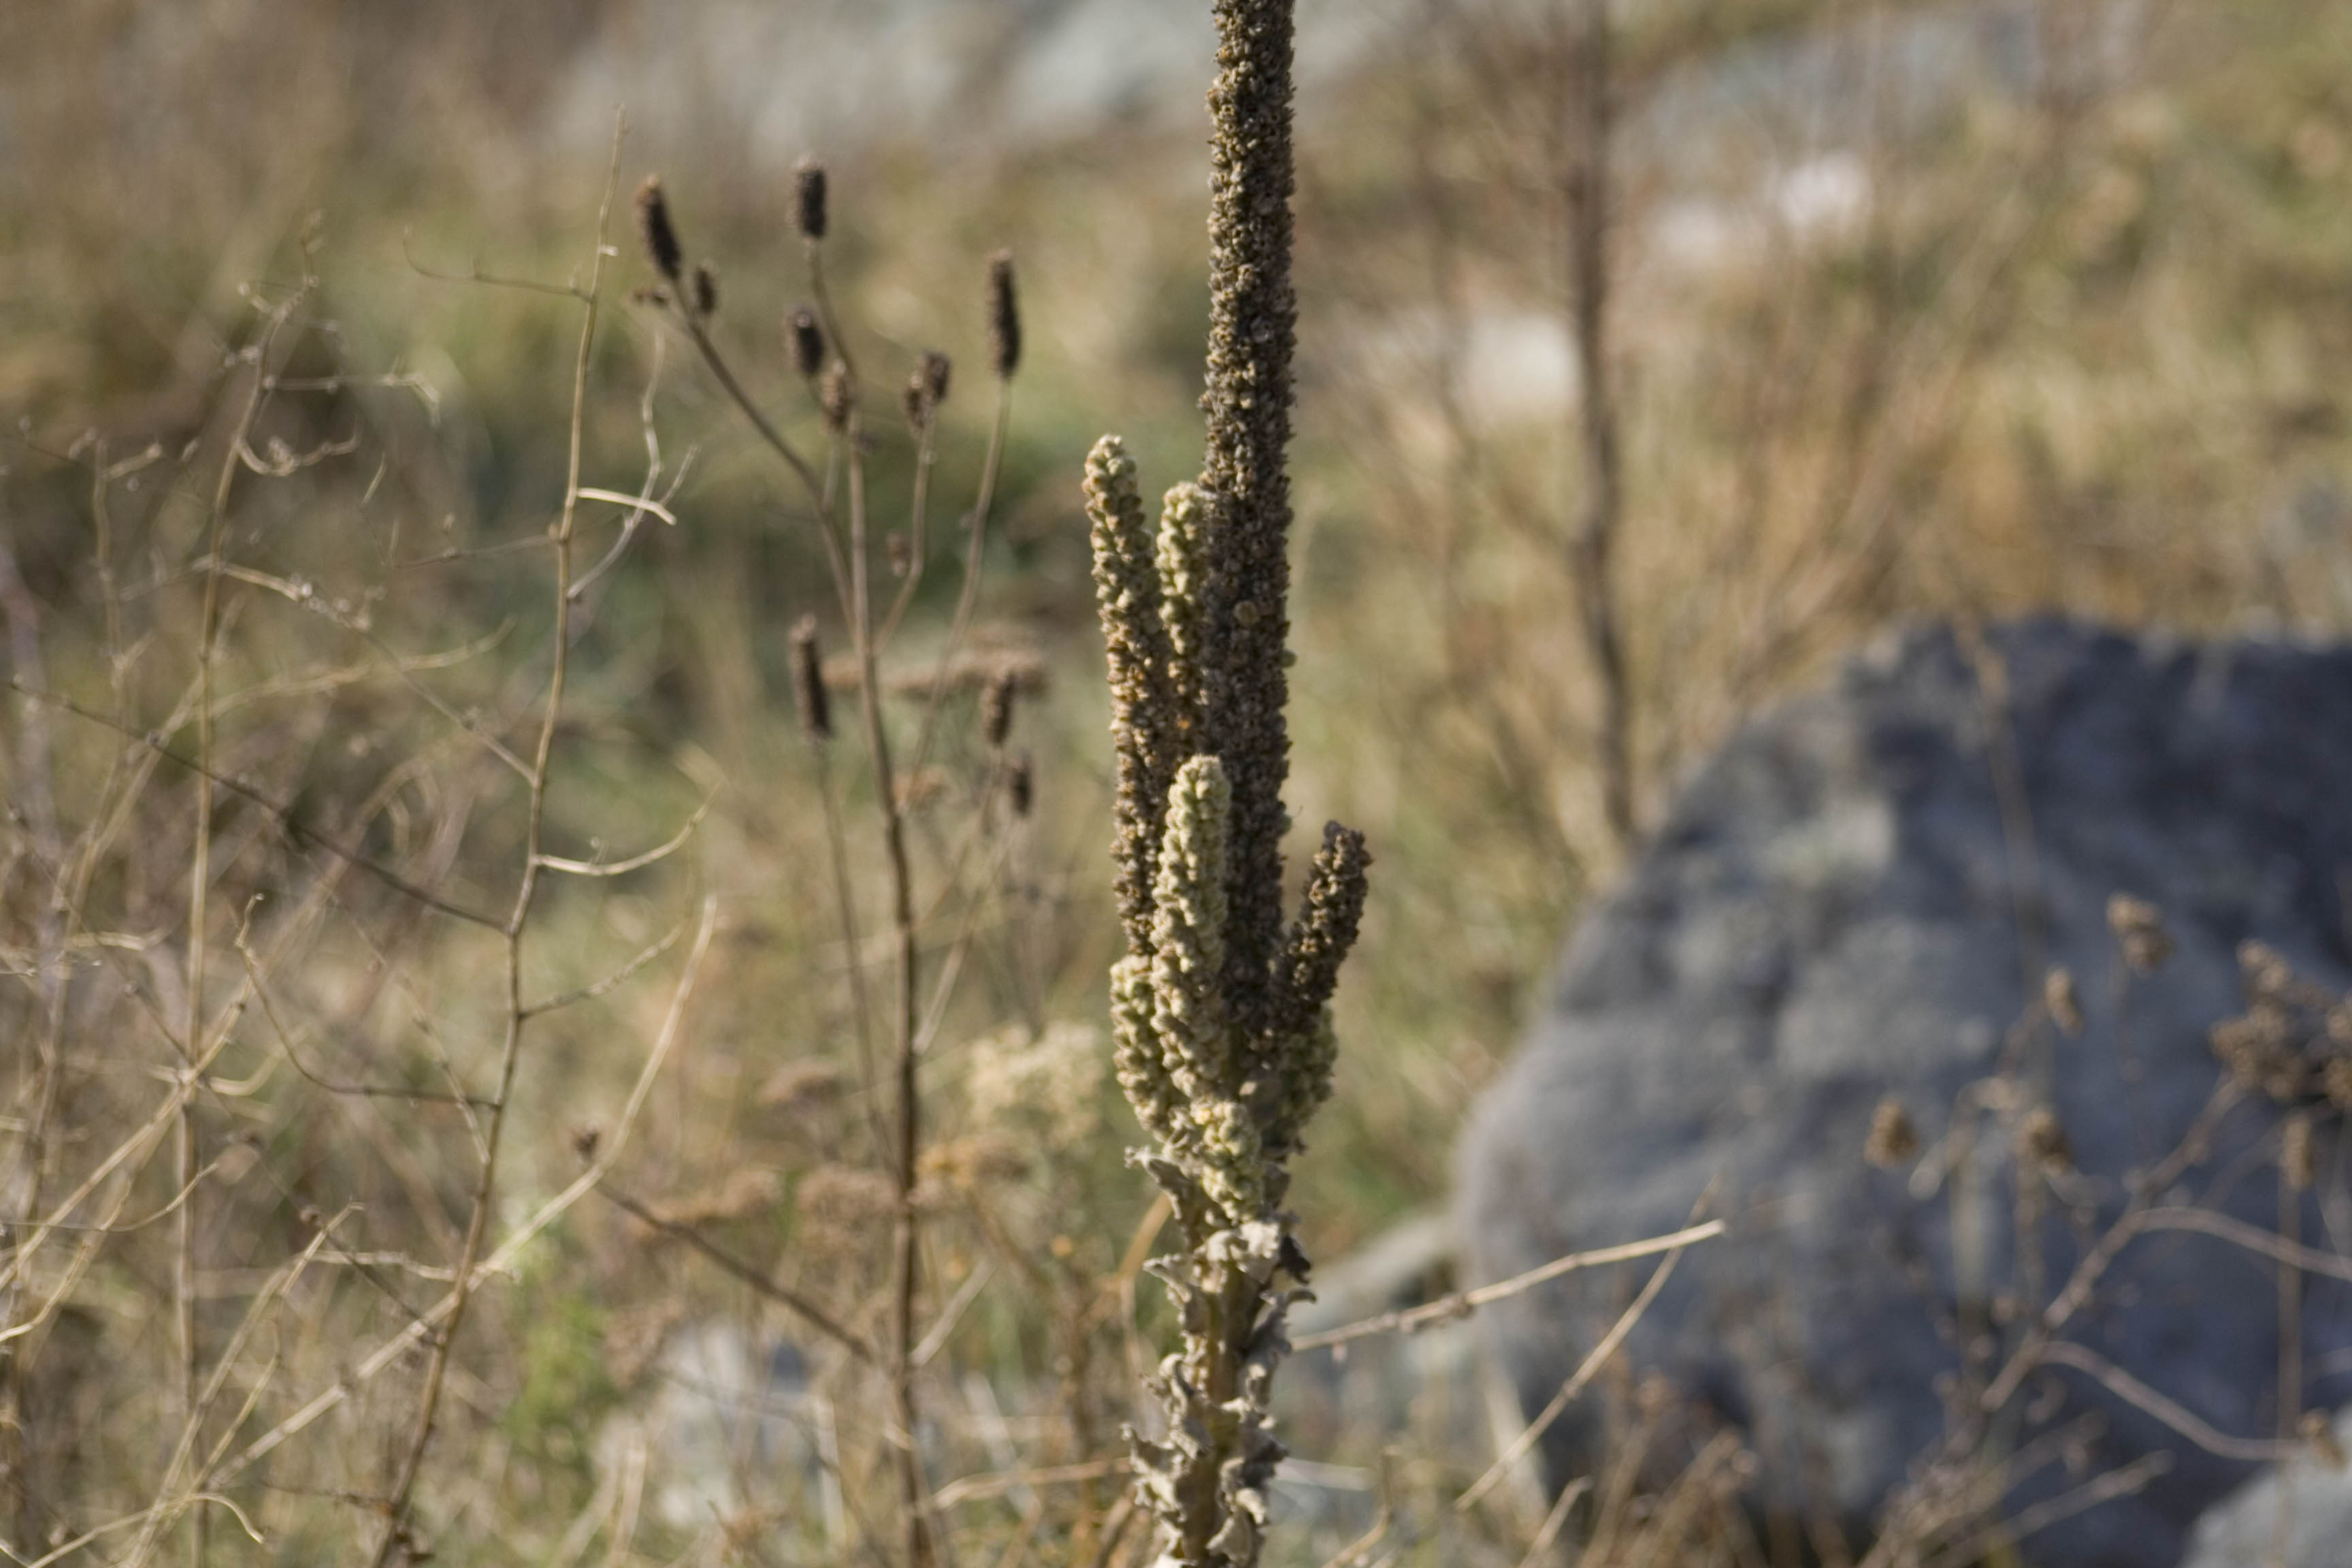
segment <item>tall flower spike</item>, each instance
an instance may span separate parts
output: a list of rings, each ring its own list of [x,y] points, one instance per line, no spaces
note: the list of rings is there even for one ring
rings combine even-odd
[[[1296,314],[1290,278],[1292,0],[1213,0],[1221,68],[1213,92],[1212,311],[1206,394],[1207,456],[1200,482],[1170,491],[1156,540],[1145,541],[1132,465],[1109,437],[1089,458],[1087,492],[1112,689],[1119,770],[1118,868],[1129,949],[1110,976],[1118,1079],[1156,1147],[1137,1155],[1172,1202],[1182,1248],[1150,1263],[1176,1310],[1182,1342],[1148,1383],[1161,1408],[1152,1436],[1130,1430],[1137,1503],[1156,1520],[1156,1568],[1256,1568],[1264,1543],[1266,1485],[1281,1455],[1266,1404],[1271,1375],[1286,1350],[1285,1277],[1304,1283],[1307,1269],[1280,1204],[1304,1123],[1328,1093],[1336,1049],[1328,1000],[1361,918],[1367,856],[1360,835],[1334,826],[1317,858],[1300,916],[1285,939],[1283,901],[1289,498],[1286,473]]]
[[[1119,906],[1131,953],[1150,953],[1152,889],[1167,793],[1181,754],[1180,713],[1170,689],[1170,647],[1161,612],[1160,584],[1152,562],[1152,542],[1136,485],[1135,467],[1117,437],[1104,437],[1088,456],[1085,481],[1086,505],[1091,522],[1094,575],[1108,657],[1118,779],[1114,850]]]
[[[1206,679],[1207,735],[1201,747],[1223,756],[1234,781],[1234,902],[1230,970],[1237,1004],[1254,1022],[1262,1011],[1268,973],[1283,932],[1281,841],[1287,821],[1280,797],[1286,771],[1287,536],[1292,517],[1286,455],[1290,437],[1297,310],[1291,272],[1293,0],[1215,0],[1219,73],[1208,97],[1212,114],[1211,320],[1203,407],[1208,433],[1202,486],[1213,497],[1208,645],[1220,652]]]

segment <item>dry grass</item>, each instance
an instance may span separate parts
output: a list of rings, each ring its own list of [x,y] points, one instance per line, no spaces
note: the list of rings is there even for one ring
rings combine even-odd
[[[803,500],[693,361],[692,344],[625,303],[633,256],[585,362],[577,485],[565,483],[579,300],[435,277],[479,269],[586,288],[601,166],[547,141],[580,42],[640,16],[595,5],[540,28],[434,7],[412,29],[225,5],[184,34],[130,4],[16,18],[0,405],[27,421],[0,481],[11,674],[88,711],[12,700],[5,730],[1,1301],[27,1478],[0,1533],[32,1559],[208,1476],[213,1560],[310,1560],[378,1549],[437,1359],[402,1349],[484,1221],[483,1278],[441,1373],[415,1527],[447,1558],[755,1561],[901,1552],[887,1383],[812,1319],[865,1335],[894,1292],[887,1232],[911,1201],[920,1252],[912,1383],[939,1528],[961,1560],[1110,1560],[1142,1539],[1116,1500],[1131,1373],[1165,1306],[1139,1282],[1147,1194],[1095,1026],[1115,953],[1111,817],[1077,484],[1086,444],[1116,422],[1148,472],[1190,461],[1204,324],[1198,148],[1142,127],[932,178],[887,136],[834,165],[839,313],[876,391],[872,513],[912,506],[918,444],[898,433],[896,379],[942,342],[959,363],[943,419],[929,578],[875,673],[885,726],[903,746],[921,731],[957,613],[956,531],[988,446],[977,258],[1020,250],[1033,302],[999,501],[960,668],[1024,674],[1009,748],[992,747],[983,683],[945,683],[936,742],[893,796],[919,883],[917,967],[958,981],[925,1028],[925,1151],[909,1190],[891,1179],[886,976],[892,923],[871,774],[793,717],[789,627],[816,612],[847,647]],[[2338,628],[2350,451],[2331,379],[2352,342],[2352,111],[2325,65],[2346,24],[2318,0],[2171,5],[2063,93],[1965,79],[1931,111],[1832,136],[1781,93],[1687,131],[1711,39],[1662,30],[1620,48],[1613,355],[1625,466],[1617,589],[1627,660],[1633,812],[1758,702],[1875,626],[2055,605],[2192,626]],[[1576,904],[1611,873],[1616,847],[1590,744],[1600,708],[1573,603],[1574,399],[1545,395],[1546,365],[1572,358],[1559,171],[1542,155],[1564,103],[1546,7],[1404,6],[1416,29],[1344,91],[1309,100],[1300,212],[1303,325],[1292,814],[1349,819],[1379,847],[1381,881],[1339,1000],[1339,1089],[1299,1163],[1291,1202],[1310,1253],[1332,1257],[1444,1192],[1461,1109],[1513,1039]],[[813,454],[824,447],[774,324],[804,293],[783,176],[714,128],[709,146],[630,147],[664,164],[688,242],[720,266],[709,333]],[[1519,1561],[1546,1519],[1451,1508],[1485,1464],[1422,1436],[1352,1426],[1312,1456],[1336,1469],[1313,1529],[1276,1533],[1281,1561]],[[526,999],[596,990],[530,1021],[508,1095],[499,1090],[506,937],[400,888],[504,924],[530,835],[541,700],[558,646],[568,663],[540,829],[550,854],[583,862],[677,852],[625,877],[560,878],[533,908],[518,972]],[[1726,1451],[1641,1505],[1628,1467],[1596,1479],[1600,1561],[1728,1551]],[[668,500],[558,634],[543,540],[578,487]],[[731,1424],[712,1416],[690,1467],[664,1447],[697,1382],[726,1382],[730,1346],[798,1345],[803,1393]],[[1846,71],[1912,7],[1737,6],[1770,49],[1822,29]],[[34,61],[123,61],[120,111]],[[476,1202],[488,1099],[517,1108],[489,1202]],[[592,566],[627,510],[578,503]],[[211,875],[199,910],[187,874],[208,811]],[[1010,810],[1008,766],[1026,752],[1033,810]]]

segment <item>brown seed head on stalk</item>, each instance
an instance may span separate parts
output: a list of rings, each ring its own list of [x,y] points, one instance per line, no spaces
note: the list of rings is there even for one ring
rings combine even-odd
[[[676,285],[682,278],[682,253],[658,176],[649,174],[638,187],[635,201],[641,234],[647,255],[658,272]]]
[[[820,405],[827,427],[837,436],[847,431],[856,401],[855,387],[845,364],[837,360],[824,371],[820,386]]]
[[[825,341],[816,315],[807,305],[795,308],[787,321],[786,334],[795,371],[805,381],[813,381],[823,372],[825,360]]]
[[[999,380],[1009,380],[1014,374],[1020,362],[1023,341],[1013,256],[1009,250],[999,250],[989,258],[989,325],[992,369]]]
[[[825,236],[828,225],[828,183],[825,166],[813,157],[804,157],[795,167],[793,221],[796,231],[804,238],[811,241],[822,240]]]
[[[1017,689],[1017,678],[1012,670],[1003,670],[994,676],[984,691],[982,705],[982,728],[985,743],[992,750],[1001,749],[1008,737],[1013,718]]]
[[[715,269],[711,262],[706,260],[697,264],[693,279],[693,301],[696,313],[706,320],[714,314],[719,300]]]
[[[945,353],[928,350],[911,373],[901,395],[902,406],[910,426],[919,431],[928,426],[939,405],[946,400],[951,378],[951,363]]]
[[[1031,815],[1034,803],[1034,763],[1030,754],[1024,751],[1014,755],[1007,763],[1005,780],[1007,801],[1015,817],[1024,819]]]
[[[791,649],[795,700],[803,730],[811,738],[822,742],[833,736],[828,691],[824,680],[815,616],[803,616],[791,633]]]

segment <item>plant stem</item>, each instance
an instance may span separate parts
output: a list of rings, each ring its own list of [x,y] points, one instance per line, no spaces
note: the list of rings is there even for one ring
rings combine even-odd
[[[1611,31],[1605,0],[1580,0],[1567,91],[1566,162],[1560,181],[1564,197],[1570,321],[1579,374],[1579,437],[1583,468],[1580,514],[1570,546],[1583,635],[1600,689],[1595,739],[1605,824],[1619,850],[1630,849],[1637,836],[1632,763],[1630,675],[1615,584],[1615,546],[1622,528],[1623,500],[1618,410],[1609,373],[1610,231],[1612,104]]]
[[[555,561],[550,681],[530,774],[524,854],[517,893],[503,930],[506,1012],[495,1091],[484,1120],[483,1143],[466,1234],[455,1272],[448,1312],[434,1335],[415,1425],[383,1508],[387,1523],[373,1559],[373,1568],[383,1568],[413,1545],[407,1518],[421,1466],[434,1433],[447,1367],[467,1312],[492,1211],[498,1166],[529,1009],[522,990],[522,942],[539,885],[546,793],[553,743],[560,721],[569,667],[573,531],[579,492],[590,355],[600,314],[609,218],[617,181],[623,127],[616,123],[607,184],[599,212],[594,256],[574,362],[566,479],[562,508],[552,531]]]

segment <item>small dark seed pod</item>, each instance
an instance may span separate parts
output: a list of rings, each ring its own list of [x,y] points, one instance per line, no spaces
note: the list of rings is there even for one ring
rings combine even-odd
[[[828,225],[828,185],[825,166],[813,158],[803,158],[796,167],[793,218],[795,229],[805,238],[814,241],[824,238]]]
[[[682,253],[658,176],[648,176],[639,186],[635,199],[642,237],[648,258],[662,275],[675,284],[681,280]]]
[[[1007,801],[1014,816],[1024,819],[1030,816],[1034,804],[1034,774],[1032,759],[1024,751],[1012,758],[1007,765],[1005,779]]]
[[[1000,671],[991,681],[983,695],[981,712],[983,737],[987,745],[993,749],[1002,747],[1008,737],[1013,712],[1017,686],[1013,671]]]
[[[1018,366],[1022,351],[1022,328],[1017,298],[1013,258],[1010,250],[999,250],[989,260],[989,326],[992,369],[999,379],[1010,379]]]
[[[919,430],[928,424],[940,403],[946,398],[951,377],[951,364],[947,356],[936,351],[928,351],[923,356],[902,390],[901,402],[909,424]]]
[[[707,260],[698,264],[693,278],[695,309],[698,315],[707,318],[715,313],[719,298],[718,287],[714,267]]]
[[[836,434],[846,432],[855,403],[855,388],[845,365],[837,360],[824,371],[820,388],[820,403],[826,426]]]
[[[833,737],[828,694],[824,679],[815,616],[804,616],[795,626],[791,635],[792,663],[796,703],[803,730],[812,738],[823,742]]]
[[[808,306],[796,307],[787,321],[787,336],[795,369],[803,380],[813,380],[822,373],[825,358],[825,344],[824,335],[815,314]]]

